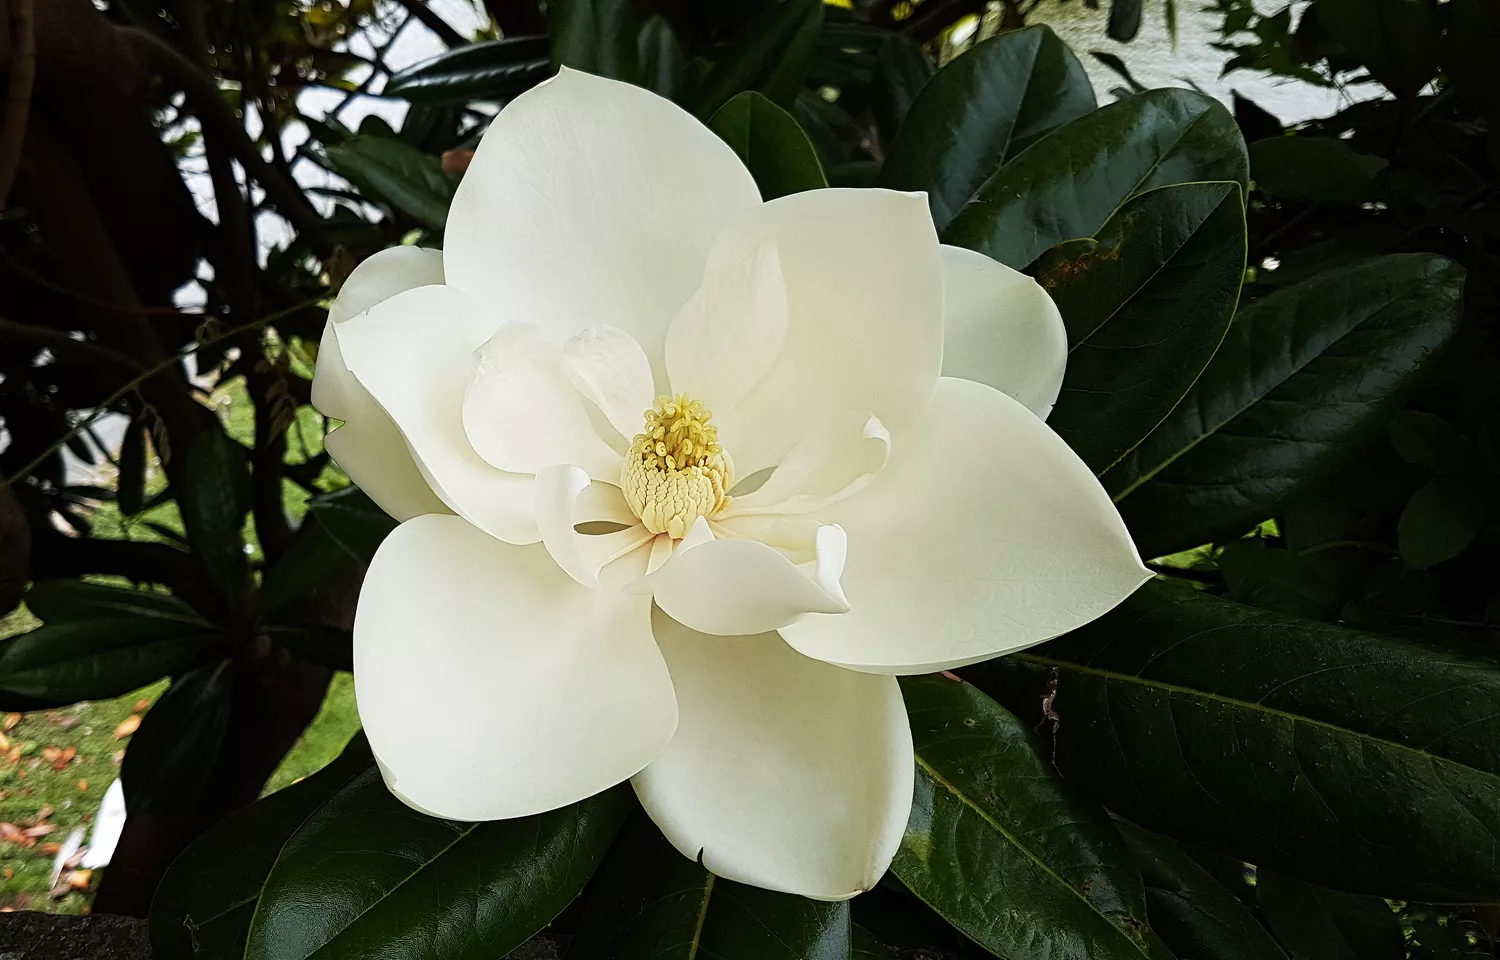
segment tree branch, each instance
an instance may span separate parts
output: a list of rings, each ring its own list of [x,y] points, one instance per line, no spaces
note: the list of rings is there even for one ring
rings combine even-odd
[[[225,146],[244,167],[249,176],[260,184],[275,207],[299,232],[318,256],[325,259],[332,255],[335,244],[325,225],[295,183],[285,178],[266,160],[222,99],[215,81],[174,48],[156,36],[135,28],[117,28],[123,31],[132,49],[150,66],[182,90],[207,135],[220,135]]]
[[[3,208],[18,169],[29,116],[31,95],[35,74],[35,28],[33,0],[10,0],[12,45],[8,90],[3,116],[0,120],[0,210]]]
[[[21,323],[0,318],[0,335],[15,337],[21,341],[48,348],[59,354],[69,353],[125,367],[140,372],[146,368],[138,359],[88,340],[75,339],[65,331]]]
[[[398,0],[410,13],[431,30],[450,48],[465,46],[469,42],[451,26],[426,5],[425,0]]]

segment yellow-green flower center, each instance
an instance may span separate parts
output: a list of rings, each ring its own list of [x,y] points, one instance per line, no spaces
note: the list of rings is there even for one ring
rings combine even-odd
[[[711,414],[700,402],[681,394],[656,398],[653,408],[644,412],[645,429],[633,438],[622,469],[622,488],[629,507],[649,531],[681,540],[699,517],[711,518],[729,503],[728,489],[733,485],[733,463],[718,441],[717,428],[710,424]]]

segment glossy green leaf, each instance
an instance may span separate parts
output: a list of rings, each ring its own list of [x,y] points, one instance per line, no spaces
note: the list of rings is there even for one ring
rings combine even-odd
[[[715,876],[671,847],[647,817],[638,814],[626,829],[592,885],[588,912],[569,952],[569,960],[815,960],[848,960],[851,951],[849,904],[820,902],[742,885]]]
[[[320,524],[326,533],[355,559],[368,563],[383,540],[399,524],[356,487],[348,487],[339,491],[315,497],[309,502],[309,516]]]
[[[1147,928],[1144,886],[1114,825],[1101,810],[1075,797],[1055,774],[1032,729],[973,687],[943,675],[902,679],[902,690],[911,722],[917,765],[914,805],[907,830],[891,870],[923,902],[980,945],[1001,957],[1048,957],[1057,960],[1104,960],[1170,956]]]
[[[1142,873],[1152,927],[1179,957],[1195,960],[1287,960],[1286,954],[1245,905],[1183,849],[1166,838],[1126,823],[1119,827]]]
[[[251,586],[249,564],[245,553],[242,531],[250,503],[248,457],[245,448],[216,428],[204,432],[194,443],[188,455],[186,487],[180,497],[184,527],[210,582],[233,610],[243,605]]]
[[[453,49],[393,74],[381,94],[426,104],[465,103],[472,100],[509,100],[550,76],[553,71],[547,38],[523,36],[471,44]]]
[[[1038,699],[1056,681],[1056,762],[1069,782],[1142,826],[1270,868],[1354,892],[1431,902],[1490,902],[1500,898],[1500,689],[1500,662],[1260,610],[1155,580],[1105,617],[1057,641],[971,669],[966,674],[1002,699],[1035,712]]]
[[[640,66],[640,81],[645,87],[666,98],[676,100],[685,65],[685,56],[680,43],[670,26],[660,15],[654,15],[641,26],[637,41]]]
[[[231,662],[226,660],[196,668],[175,678],[168,690],[154,703],[133,736],[121,770],[121,780],[128,810],[133,814],[159,814],[165,816],[187,816],[192,811],[222,748],[233,698],[233,672]]]
[[[1003,33],[983,42],[951,61],[921,90],[886,157],[880,185],[893,189],[927,192],[936,227],[941,232],[1000,166],[1053,130],[1093,111],[1097,106],[1092,84],[1072,51],[1044,24]]]
[[[1278,548],[1265,539],[1253,537],[1229,543],[1217,559],[1228,590],[1229,599],[1242,603],[1317,620],[1335,620],[1344,598],[1318,564],[1316,555],[1306,558],[1288,549]]]
[[[274,643],[311,662],[336,670],[353,671],[353,631],[317,626],[273,626],[266,628],[265,635]]]
[[[1146,440],[1100,479],[1116,499],[1143,555],[1158,556],[1237,536],[1276,513],[1280,506],[1316,482],[1353,462],[1381,434],[1392,411],[1421,380],[1424,362],[1451,340],[1459,323],[1464,272],[1451,262],[1427,253],[1369,259],[1268,294],[1239,310],[1220,349],[1181,404]]]
[[[1399,917],[1382,898],[1337,892],[1296,880],[1262,868],[1257,873],[1257,903],[1274,933],[1294,960],[1404,960],[1408,953]]]
[[[1295,200],[1360,202],[1371,199],[1377,194],[1376,175],[1389,164],[1382,158],[1356,152],[1345,142],[1333,137],[1299,136],[1280,136],[1258,141],[1249,146],[1252,175],[1257,188],[1273,196]]]
[[[735,96],[716,112],[709,121],[710,128],[732,147],[755,179],[763,198],[767,201],[796,192],[827,187],[827,182],[815,149],[793,117],[758,92],[748,91]]]
[[[259,599],[261,614],[269,615],[322,587],[356,563],[360,558],[340,542],[321,519],[321,514],[314,513],[302,526],[292,544],[278,561],[264,574]]]
[[[183,669],[201,655],[209,638],[207,629],[196,622],[150,615],[118,615],[109,619],[58,620],[0,642],[0,709],[31,709],[120,696]]]
[[[356,776],[374,764],[363,735],[357,736],[333,762],[317,773],[256,802],[211,827],[178,856],[163,877],[150,906],[150,934],[155,960],[240,960],[261,890],[286,841],[318,807]]]
[[[1185,89],[1159,89],[1136,95],[1081,117],[1031,146],[993,174],[941,235],[945,242],[982,252],[1018,270],[1028,265],[1049,248],[1066,240],[1095,235],[1129,197],[1161,186],[1188,182],[1233,180],[1248,188],[1249,169],[1245,145],[1231,114],[1214,99]]]
[[[142,511],[145,498],[146,466],[146,431],[141,421],[137,418],[130,423],[122,440],[118,462],[119,472],[117,487],[117,499],[122,515],[129,517]]]
[[[883,943],[865,928],[856,924],[852,927],[852,939],[850,956],[851,960],[897,960],[896,952],[888,946]]]
[[[1439,477],[1429,482],[1415,492],[1405,507],[1398,524],[1398,540],[1404,563],[1410,569],[1425,569],[1455,557],[1475,541],[1485,517],[1485,501],[1482,493],[1470,483]]]
[[[413,811],[389,792],[376,769],[367,769],[326,801],[289,839],[266,880],[250,929],[243,960],[292,960],[382,957],[391,960],[493,960],[506,954],[548,924],[578,894],[634,805],[628,788],[617,788],[576,804],[532,817],[477,823],[448,822]]]
[[[398,140],[362,134],[341,144],[326,146],[327,155],[335,170],[372,199],[383,202],[410,215],[428,227],[439,230],[443,229],[457,182],[442,170],[440,160]]]
[[[640,75],[638,39],[640,25],[633,12],[629,0],[552,0],[547,4],[553,64],[558,67],[567,67],[633,83]]]
[[[1365,65],[1373,76],[1399,96],[1415,95],[1433,78],[1438,66],[1439,31],[1430,5],[1424,0],[1320,0],[1317,9],[1318,22],[1355,57]]]
[[[162,621],[161,626],[168,633],[194,632],[212,628],[210,624],[185,602],[173,596],[153,590],[99,584],[78,580],[40,580],[32,585],[25,597],[29,611],[47,624],[91,620],[117,620],[143,618]]]
[[[888,35],[879,48],[873,74],[871,95],[873,111],[882,142],[888,145],[894,143],[912,105],[922,90],[935,74],[935,67],[920,43],[903,34],[893,32]]]
[[[716,52],[714,64],[694,95],[694,112],[701,118],[709,117],[736,94],[748,90],[760,92],[778,105],[789,108],[802,88],[812,62],[824,16],[822,0],[783,0],[754,17],[724,49]]]
[[[1187,393],[1222,341],[1238,300],[1246,254],[1245,220],[1240,188],[1233,182],[1183,184],[1157,189],[1131,199],[1075,257],[1066,245],[1043,259],[1037,276],[1059,307],[1068,331],[1069,357],[1062,389],[1048,422],[1096,473],[1103,473],[1150,434]]]

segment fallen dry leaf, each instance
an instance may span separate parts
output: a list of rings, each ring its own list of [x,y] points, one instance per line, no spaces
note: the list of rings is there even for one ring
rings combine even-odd
[[[117,766],[122,763],[124,756],[124,750],[116,751],[111,755],[111,762]]]
[[[46,842],[38,845],[38,850],[41,854],[49,856],[55,856],[61,851],[61,844],[57,842]]]
[[[68,886],[75,890],[81,890],[88,889],[93,870],[89,869],[79,869],[71,872],[68,877]]]
[[[48,835],[61,828],[57,824],[48,823],[50,824],[41,824],[28,828],[23,831],[24,835],[33,839]]]
[[[70,765],[68,760],[64,759],[58,759],[51,765],[53,770],[58,771],[66,770]]]
[[[122,739],[134,733],[139,728],[141,721],[141,717],[136,714],[132,714],[123,720],[116,728],[113,734],[113,738],[117,740]]]
[[[42,749],[41,754],[43,760],[50,763],[56,761],[62,756],[63,750],[57,746],[47,746]]]
[[[133,712],[138,713],[142,713],[150,707],[152,702],[150,698],[142,697],[134,704]]]
[[[5,868],[3,874],[4,879],[8,880],[13,878],[14,874],[14,868]]]
[[[14,824],[10,823],[0,822],[0,839],[27,847],[34,846],[36,842],[34,838],[29,837],[26,833]]]
[[[68,745],[63,751],[61,759],[65,761],[71,761],[77,754],[77,747],[74,745]]]
[[[18,725],[22,718],[22,714],[13,712],[6,714],[3,723],[3,731],[8,732]]]
[[[0,752],[7,752],[12,748],[9,740],[4,733],[0,733]]]
[[[80,793],[86,793],[88,789],[88,781],[85,779],[79,779],[77,783],[77,788]]]
[[[34,817],[37,822],[45,821],[49,817],[55,812],[55,807],[49,804],[43,806]]]
[[[461,176],[465,173],[473,159],[475,151],[471,150],[451,150],[441,153],[441,164],[443,171],[451,176]]]
[[[60,718],[56,721],[56,725],[62,729],[66,730],[76,726],[81,722],[81,718],[75,715],[67,715]]]
[[[15,908],[12,906],[5,906],[0,908],[0,913],[10,913],[15,912]]]
[[[18,763],[22,755],[23,744],[14,744],[11,748],[6,758],[9,762]]]

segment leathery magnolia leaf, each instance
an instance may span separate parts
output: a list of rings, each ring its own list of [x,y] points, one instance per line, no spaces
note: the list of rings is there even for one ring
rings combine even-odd
[[[373,135],[359,135],[341,144],[326,146],[327,154],[336,171],[356,185],[367,197],[387,204],[410,215],[428,227],[439,230],[443,229],[457,182],[441,169],[441,160],[400,141]]]
[[[1399,544],[1405,565],[1412,569],[1424,569],[1455,557],[1472,543],[1480,531],[1485,515],[1485,497],[1473,484],[1446,478],[1438,478],[1427,483],[1413,494],[1402,514],[1398,526]]]
[[[1058,960],[1171,957],[1146,925],[1145,889],[1115,826],[1102,811],[1075,797],[1059,780],[1030,728],[975,688],[943,674],[901,679],[915,745],[917,775],[912,815],[892,869],[901,882],[951,924],[986,949],[1002,957],[1046,957]]]
[[[1119,827],[1143,875],[1152,927],[1178,956],[1198,960],[1287,960],[1286,954],[1245,905],[1218,880],[1171,840],[1122,822]]]
[[[400,97],[416,103],[435,104],[466,103],[472,100],[508,100],[550,76],[553,71],[546,37],[522,36],[472,44],[451,50],[394,74],[383,88],[382,95]]]
[[[359,557],[342,544],[322,521],[320,514],[314,514],[310,521],[303,524],[291,546],[274,566],[264,573],[259,599],[261,614],[270,614],[317,589],[351,566]]]
[[[793,117],[759,93],[748,91],[737,95],[716,111],[709,122],[710,128],[732,147],[755,179],[764,200],[770,200],[796,192],[826,187],[827,182],[815,149]]]
[[[1003,699],[1034,711],[1037,699],[1056,682],[1056,760],[1067,780],[1142,826],[1264,866],[1349,891],[1426,902],[1494,902],[1500,895],[1500,664],[1454,652],[1260,610],[1154,580],[1104,618],[1057,641],[970,669],[966,675]]]
[[[287,839],[320,805],[374,762],[361,733],[346,747],[340,757],[315,774],[254,803],[213,826],[190,845],[169,867],[153,898],[150,914],[150,934],[154,958],[163,960],[236,960],[243,956],[246,938],[262,887]]]
[[[333,493],[314,497],[309,503],[309,514],[332,540],[352,557],[364,563],[369,563],[381,542],[398,524],[356,487],[348,487]]]
[[[866,929],[856,924],[852,929],[852,939],[851,960],[896,960],[896,953]]]
[[[548,9],[553,61],[557,67],[568,67],[628,82],[635,82],[639,76],[638,34],[640,26],[632,11],[629,0],[551,0]]]
[[[235,610],[242,605],[251,587],[250,570],[244,550],[242,529],[250,498],[247,451],[220,430],[207,430],[193,445],[188,455],[186,488],[181,495],[182,518],[188,536],[211,582],[221,597]]]
[[[1004,163],[1054,129],[1093,111],[1097,106],[1092,84],[1074,54],[1047,26],[1039,25],[1003,33],[983,42],[951,61],[920,91],[886,156],[879,185],[893,189],[927,192],[936,227],[942,231],[985,181]]]
[[[1240,187],[1232,181],[1168,186],[1135,197],[1104,225],[1088,250],[1077,256],[1050,256],[1043,259],[1038,278],[1060,308],[1068,332],[1069,356],[1061,392],[1048,422],[1096,473],[1102,473],[1150,434],[1189,390],[1222,341],[1238,300],[1246,256],[1246,229]]]
[[[200,656],[210,636],[203,627],[187,622],[143,616],[121,616],[115,618],[52,622],[0,642],[0,708],[8,710],[31,710],[88,700],[107,699],[125,694],[184,668]]]
[[[780,106],[790,107],[805,82],[821,31],[824,15],[822,0],[781,0],[756,15],[734,39],[715,55],[715,64],[701,83],[694,97],[695,113],[702,118],[709,117],[734,95],[746,90],[758,91]]]
[[[847,960],[851,952],[849,904],[820,902],[742,885],[716,877],[672,848],[646,816],[636,815],[605,862],[594,884],[583,924],[569,950],[569,960],[745,960]]]
[[[1367,67],[1373,76],[1399,96],[1413,96],[1434,77],[1438,67],[1439,29],[1430,6],[1422,0],[1324,0],[1318,7],[1319,23]]]
[[[1020,270],[1052,246],[1067,240],[1095,235],[1129,197],[1169,184],[1233,180],[1248,190],[1249,168],[1245,144],[1231,114],[1216,100],[1186,89],[1158,89],[1135,95],[1075,120],[1039,141],[994,173],[942,233],[944,242],[976,250]]]
[[[192,810],[222,747],[233,697],[233,675],[231,661],[225,660],[194,669],[175,678],[171,686],[149,710],[131,743],[120,772],[127,808],[133,814],[159,814],[165,816],[185,816]]]
[[[249,932],[243,960],[291,960],[382,957],[392,960],[493,960],[506,954],[548,924],[579,892],[634,805],[627,787],[619,787],[567,807],[531,817],[478,823],[448,822],[413,811],[389,792],[376,769],[368,769],[347,783],[304,822],[288,840],[264,884]]]
[[[1375,176],[1389,164],[1382,158],[1357,153],[1342,140],[1332,137],[1298,136],[1278,136],[1256,142],[1249,147],[1253,175],[1258,189],[1277,197],[1314,201],[1322,200],[1356,202],[1372,199],[1376,193]]]
[[[1337,892],[1301,882],[1266,869],[1257,870],[1257,903],[1277,937],[1295,960],[1404,960],[1407,954],[1401,923],[1398,916],[1383,899]]]
[[[1431,254],[1402,254],[1366,260],[1268,294],[1240,309],[1216,355],[1181,403],[1151,435],[1100,478],[1117,502],[1143,556],[1159,556],[1236,536],[1275,514],[1282,505],[1320,479],[1348,466],[1383,433],[1393,410],[1420,381],[1425,361],[1448,343],[1460,322],[1464,270],[1449,261]]]
[[[173,596],[149,590],[97,584],[78,580],[44,580],[33,583],[25,598],[28,609],[45,623],[143,618],[162,621],[161,626],[168,631],[211,629],[211,625],[187,604]]]

